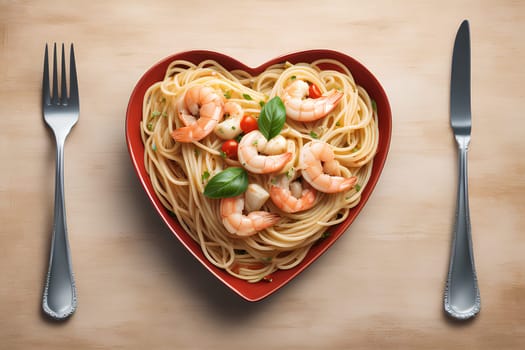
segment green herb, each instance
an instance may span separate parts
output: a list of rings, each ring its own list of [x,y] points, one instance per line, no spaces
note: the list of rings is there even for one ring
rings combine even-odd
[[[194,152],[195,156],[199,156],[200,154],[200,149],[196,148],[195,150],[194,148]]]
[[[227,99],[230,99],[232,95],[232,91],[230,90],[229,90],[224,93],[224,97]]]
[[[311,132],[309,134],[312,138],[317,139],[319,138],[318,134],[313,131],[309,131]]]
[[[147,125],[147,129],[150,131],[153,131],[153,123],[148,123]]]
[[[339,127],[340,126],[341,126],[340,122],[338,120],[335,124],[335,126]]]
[[[265,257],[261,258],[262,261],[268,263],[272,261],[272,257],[271,256],[269,257]]]
[[[204,171],[204,172],[201,177],[203,182],[209,178],[210,177],[210,173],[208,171]]]
[[[376,112],[377,114],[377,105],[375,100],[373,98],[371,101],[372,107],[375,113]]]
[[[291,168],[287,171],[286,175],[288,179],[292,179],[292,178],[294,174],[294,169],[293,167]]]
[[[264,108],[265,102],[261,100],[260,102],[259,100],[259,104],[262,108],[263,106]]]
[[[331,232],[327,231],[326,231],[321,235],[321,239],[323,239],[328,238],[331,234]]]
[[[163,117],[167,117],[168,116],[167,112],[163,112],[162,115]]]
[[[258,144],[258,140],[255,140],[252,144],[252,146],[257,146]]]
[[[228,158],[227,157],[227,154],[223,151],[220,151],[220,156],[224,159]]]
[[[243,133],[240,134],[234,139],[239,143],[244,135]]]
[[[359,146],[357,146],[353,148],[352,151],[352,152],[356,152],[360,150]]]
[[[151,114],[151,117],[154,118],[155,118],[161,115],[161,112],[157,111],[153,111]]]
[[[236,130],[236,127],[235,126],[231,126],[232,131],[233,130]]]
[[[357,183],[354,187],[357,193],[358,192],[361,190],[361,186],[358,184]]]
[[[153,141],[152,146],[152,150],[155,151],[157,150],[157,147],[155,143]]]
[[[248,185],[248,174],[243,168],[237,167],[230,167],[213,176],[207,184],[204,190],[204,195],[210,198],[215,198],[213,199],[234,197],[245,192]]]
[[[284,105],[281,99],[277,96],[266,103],[262,109],[260,115],[258,119],[258,124],[259,130],[266,138],[268,140],[278,135],[281,131],[283,127],[286,120],[286,110]]]
[[[273,178],[270,180],[271,184],[276,185],[277,184],[277,180],[274,178]]]
[[[289,78],[292,80],[292,81],[296,79],[296,76],[294,75]]]
[[[244,99],[249,100],[253,100],[251,96],[247,94],[243,93],[245,94],[242,95]]]

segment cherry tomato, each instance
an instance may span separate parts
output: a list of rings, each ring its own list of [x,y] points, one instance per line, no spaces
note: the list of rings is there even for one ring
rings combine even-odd
[[[221,148],[224,153],[225,153],[227,157],[232,158],[237,158],[238,142],[235,140],[231,139],[224,142]]]
[[[240,126],[244,133],[247,133],[251,131],[259,129],[258,128],[258,124],[257,119],[249,115],[244,115],[242,119],[241,118]]]
[[[314,84],[310,84],[309,88],[309,92],[308,93],[309,97],[314,99],[318,98],[322,96],[322,94],[318,86]]]

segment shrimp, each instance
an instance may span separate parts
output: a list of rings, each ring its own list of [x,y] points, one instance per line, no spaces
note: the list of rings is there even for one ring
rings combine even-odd
[[[223,111],[225,115],[229,115],[229,117],[223,121],[217,124],[215,128],[215,134],[219,137],[226,140],[236,138],[242,131],[240,124],[242,118],[244,114],[244,111],[240,104],[235,102],[229,101],[224,104]]]
[[[321,141],[311,141],[303,146],[300,153],[299,162],[301,166],[303,178],[317,190],[326,193],[334,193],[346,191],[353,187],[357,181],[357,177],[353,176],[348,178],[342,177],[339,172],[333,169],[339,169],[339,165],[336,159],[332,149],[329,144]]]
[[[243,215],[244,205],[244,195],[240,195],[235,197],[221,199],[220,206],[220,213],[223,224],[227,231],[238,236],[242,236],[244,237],[256,234],[257,232],[274,225],[280,220],[280,216],[277,214],[264,211],[255,211],[251,212],[247,215]]]
[[[309,87],[308,83],[302,80],[296,80],[284,90],[283,100],[286,110],[286,115],[293,120],[306,122],[315,121],[324,117],[334,109],[343,96],[342,92],[334,90],[316,99],[310,98],[302,99],[308,95]]]
[[[282,170],[287,163],[292,159],[292,153],[288,152],[272,155],[262,155],[258,152],[264,152],[268,153],[266,149],[268,141],[264,135],[259,130],[254,130],[243,136],[238,147],[238,158],[243,167],[252,173],[261,174],[265,174],[275,172]]]
[[[213,131],[218,122],[222,121],[224,104],[221,96],[216,93],[212,88],[204,86],[194,86],[186,91],[184,98],[184,104],[179,100],[179,117],[185,126],[177,129],[172,132],[172,137],[179,142],[189,142],[201,140]]]
[[[288,213],[293,213],[303,211],[313,207],[316,197],[317,191],[310,186],[306,181],[295,181],[291,182],[286,173],[277,180],[276,184],[272,185],[270,189],[270,197],[275,205],[280,209]]]

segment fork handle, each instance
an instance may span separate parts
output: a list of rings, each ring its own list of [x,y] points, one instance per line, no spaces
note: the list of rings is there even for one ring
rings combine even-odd
[[[68,318],[76,310],[77,304],[76,289],[73,274],[66,221],[64,195],[64,145],[66,135],[55,134],[56,143],[57,141],[55,193],[54,220],[49,265],[43,296],[43,311],[52,318],[60,320]]]
[[[457,200],[456,217],[448,277],[445,291],[444,304],[445,311],[452,317],[458,319],[468,319],[476,315],[480,309],[480,296],[474,262],[472,244],[468,194],[467,155],[469,141],[469,137],[457,137],[459,162],[459,176]]]

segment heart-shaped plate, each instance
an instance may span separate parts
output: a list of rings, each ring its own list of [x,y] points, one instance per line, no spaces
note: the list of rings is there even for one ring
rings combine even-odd
[[[131,95],[127,111],[126,122],[126,135],[128,148],[132,162],[141,183],[157,212],[173,233],[188,250],[216,277],[232,290],[248,301],[258,301],[273,293],[290,281],[311,264],[333,244],[348,228],[360,212],[366,203],[378,180],[384,165],[390,144],[391,132],[391,109],[385,92],[378,81],[368,69],[351,57],[337,51],[317,49],[292,53],[271,60],[255,68],[249,67],[229,56],[216,52],[201,50],[183,52],[167,57],[154,65],[140,78]],[[352,209],[346,220],[332,229],[329,236],[313,246],[303,261],[297,266],[289,270],[280,270],[272,273],[272,282],[249,283],[232,276],[211,264],[206,258],[198,245],[169,213],[157,198],[144,165],[144,146],[141,139],[140,130],[140,124],[142,117],[143,98],[148,87],[157,82],[162,80],[169,63],[175,60],[186,60],[196,64],[209,59],[217,61],[228,70],[241,69],[255,76],[261,73],[268,67],[276,63],[285,62],[297,63],[302,62],[310,63],[320,59],[335,59],[342,63],[349,69],[358,85],[362,86],[376,103],[378,115],[379,137],[379,143],[377,153],[374,159],[372,173],[368,183],[363,190],[361,199],[358,205]]]

